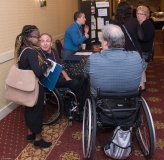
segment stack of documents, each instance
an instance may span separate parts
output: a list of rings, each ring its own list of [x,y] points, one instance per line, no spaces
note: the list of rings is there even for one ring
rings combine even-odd
[[[92,54],[94,52],[77,52],[73,55],[83,55],[88,56]]]

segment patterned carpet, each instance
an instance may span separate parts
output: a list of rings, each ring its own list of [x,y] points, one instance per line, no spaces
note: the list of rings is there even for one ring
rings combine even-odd
[[[83,160],[81,138],[82,122],[73,121],[73,126],[69,127],[67,123],[67,118],[63,117],[55,124],[48,126],[43,126],[43,138],[48,141],[52,141],[53,145],[47,149],[35,149],[32,143],[26,142],[26,137],[27,129],[25,125],[23,112],[23,108],[21,105],[10,114],[0,121],[0,160],[54,160]],[[164,56],[159,58],[155,58],[153,62],[148,64],[147,75],[147,81],[146,85],[147,91],[144,96],[150,108],[154,121],[155,128],[156,132],[157,141],[156,146],[156,150],[152,160],[160,160],[164,159],[164,117],[163,119],[164,111],[163,107],[164,101],[164,94],[163,96],[164,88]],[[94,155],[94,160],[111,160],[104,153],[100,148],[100,140],[97,135],[95,157]],[[138,147],[138,145],[134,137],[134,146],[132,154],[127,160],[144,160],[144,158]],[[112,131],[108,130],[101,132],[101,137],[103,142],[107,141]]]

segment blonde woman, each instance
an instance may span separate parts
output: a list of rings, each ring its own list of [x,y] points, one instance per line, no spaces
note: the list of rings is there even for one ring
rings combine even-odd
[[[142,52],[147,52],[147,53],[151,51],[153,47],[155,33],[155,29],[152,23],[149,19],[150,13],[149,9],[145,6],[141,6],[137,7],[137,13],[136,11],[137,18],[142,28],[143,34],[144,34],[144,38],[143,39],[139,41],[142,48]],[[145,90],[146,92],[145,85],[146,79],[145,70],[142,75],[141,85],[144,92]]]

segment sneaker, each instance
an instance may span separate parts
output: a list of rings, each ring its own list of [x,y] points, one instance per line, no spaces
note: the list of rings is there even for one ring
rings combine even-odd
[[[142,89],[141,92],[142,93],[146,93],[146,89]]]

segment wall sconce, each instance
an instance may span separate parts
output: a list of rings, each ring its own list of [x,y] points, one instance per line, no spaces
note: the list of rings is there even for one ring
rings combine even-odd
[[[40,7],[46,6],[46,0],[39,0],[40,4]]]

